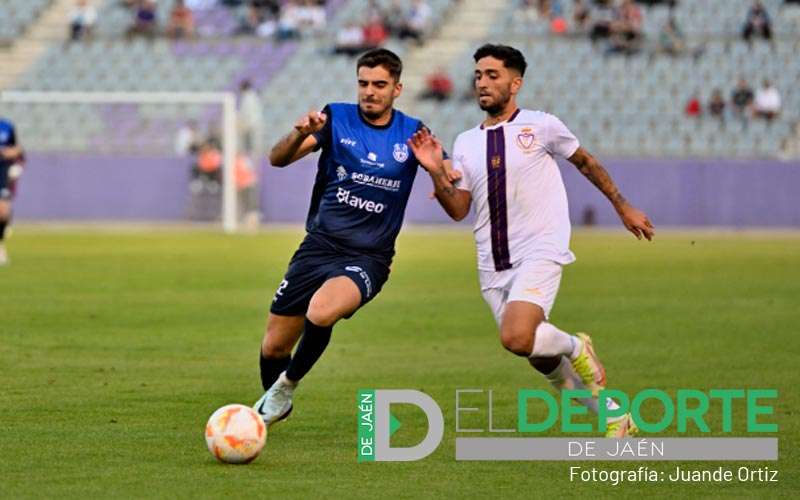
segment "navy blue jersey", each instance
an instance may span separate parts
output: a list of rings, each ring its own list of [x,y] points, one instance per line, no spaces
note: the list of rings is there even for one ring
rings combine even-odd
[[[16,146],[16,137],[15,130],[13,124],[9,121],[4,119],[0,119],[0,147],[9,147]]]
[[[356,104],[334,103],[326,106],[323,111],[328,117],[323,129],[314,134],[322,151],[320,159],[306,226],[308,233],[322,236],[346,249],[368,254],[388,263],[394,254],[395,240],[401,228],[405,209],[419,165],[406,141],[424,125],[419,121],[395,109],[390,120],[385,126],[376,126],[365,121]]]
[[[6,200],[14,196],[14,184],[8,176],[10,167],[16,163],[20,159],[5,159],[0,155],[0,200]],[[16,146],[17,142],[14,128],[11,122],[0,118],[0,149],[8,147]]]
[[[0,119],[0,148],[11,147],[16,146],[16,136],[13,124],[9,121],[4,119]],[[18,160],[5,160],[0,155],[0,168],[7,168]]]

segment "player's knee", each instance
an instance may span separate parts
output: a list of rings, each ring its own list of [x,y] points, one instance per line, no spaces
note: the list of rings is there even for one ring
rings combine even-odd
[[[11,209],[10,211],[10,206],[11,205],[6,202],[0,201],[0,221],[7,221],[10,217]]]
[[[293,346],[291,343],[283,342],[279,341],[278,339],[287,337],[277,335],[276,332],[268,327],[267,332],[262,342],[261,349],[262,356],[268,359],[277,358],[284,358],[291,355]]]
[[[533,332],[526,329],[522,329],[517,327],[503,327],[501,331],[500,339],[504,348],[513,353],[520,356],[529,356],[531,353],[533,341]]]
[[[306,318],[314,324],[318,326],[325,327],[333,326],[341,317],[341,314],[338,309],[331,301],[315,296],[312,299],[306,313]]]

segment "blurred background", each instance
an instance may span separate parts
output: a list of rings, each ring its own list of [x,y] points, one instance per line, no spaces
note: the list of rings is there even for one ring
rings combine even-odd
[[[522,50],[530,64],[519,104],[558,115],[604,163],[629,199],[646,210],[658,226],[799,227],[800,171],[800,2],[789,0],[407,0],[0,0],[0,91],[174,93],[231,92],[237,98],[235,177],[239,222],[251,230],[263,223],[304,221],[315,171],[315,157],[289,169],[270,169],[264,153],[305,112],[335,101],[355,100],[355,56],[370,47],[385,46],[403,58],[405,91],[397,104],[402,111],[419,117],[451,148],[454,137],[483,119],[471,92],[472,52],[485,41],[508,43]],[[14,206],[16,221],[219,221],[221,216],[223,124],[221,104],[182,103],[171,99],[141,104],[132,94],[130,102],[27,102],[17,99],[0,99],[0,116],[13,121],[28,158]],[[570,165],[563,165],[573,223],[587,225],[616,224],[616,216],[599,193]],[[420,174],[408,209],[407,222],[434,223],[448,220],[430,197],[430,181]]]

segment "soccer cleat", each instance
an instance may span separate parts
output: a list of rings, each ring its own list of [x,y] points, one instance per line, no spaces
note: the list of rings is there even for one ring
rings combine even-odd
[[[637,434],[639,429],[634,422],[630,413],[627,413],[613,422],[608,422],[605,437],[608,438],[618,438],[633,437]]]
[[[3,266],[9,264],[10,262],[5,246],[1,243],[0,244],[0,266]]]
[[[604,389],[606,384],[606,379],[605,370],[602,364],[593,349],[591,338],[587,334],[581,333],[576,334],[582,342],[582,346],[580,354],[571,362],[574,370],[581,379],[586,388],[591,390],[594,397],[598,397],[600,391]]]
[[[287,418],[291,413],[293,408],[292,401],[292,396],[296,386],[287,381],[283,373],[278,379],[255,404],[253,408],[259,413],[267,426],[269,427],[278,422]]]

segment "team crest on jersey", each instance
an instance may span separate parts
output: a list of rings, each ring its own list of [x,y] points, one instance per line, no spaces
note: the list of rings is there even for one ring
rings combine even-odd
[[[524,153],[528,153],[532,151],[534,144],[535,137],[530,128],[523,128],[516,138],[516,144]]]
[[[400,163],[405,162],[408,158],[408,148],[406,144],[395,143],[393,150],[393,156],[396,161]]]
[[[336,171],[339,181],[343,181],[347,176],[347,172],[345,168],[344,167],[340,165],[337,169]]]

